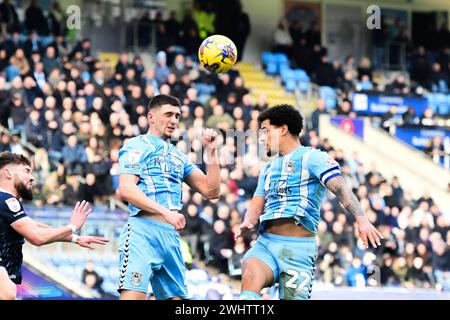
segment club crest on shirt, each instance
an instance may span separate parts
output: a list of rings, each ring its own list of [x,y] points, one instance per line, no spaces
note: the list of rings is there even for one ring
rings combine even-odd
[[[137,150],[130,150],[128,154],[128,161],[130,164],[134,164],[138,162],[140,159],[142,152],[143,151]]]
[[[138,272],[132,272],[131,277],[130,284],[134,286],[140,286],[142,283],[142,274]]]
[[[286,169],[288,174],[293,174],[295,171],[295,161],[293,160],[289,160],[286,165]]]
[[[19,201],[15,198],[10,198],[6,200],[5,201],[5,202],[10,210],[13,212],[17,212],[21,210],[21,206]]]
[[[327,157],[326,162],[328,165],[332,166],[336,166],[339,164],[331,157]]]

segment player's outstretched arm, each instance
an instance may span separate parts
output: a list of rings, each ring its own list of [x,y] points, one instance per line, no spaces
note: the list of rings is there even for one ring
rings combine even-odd
[[[131,174],[124,173],[119,175],[119,192],[122,198],[127,201],[131,203],[135,206],[145,211],[156,214],[162,215],[167,222],[173,225],[178,229],[184,228],[185,224],[185,219],[183,215],[175,211],[171,211],[163,206],[148,198],[145,194],[137,185],[139,179],[139,175]]]
[[[263,212],[265,202],[265,198],[261,196],[254,196],[250,203],[250,204],[245,214],[244,219],[239,229],[235,235],[235,239],[239,238],[239,237],[244,235],[247,231],[252,230],[257,226],[260,216]]]
[[[199,168],[194,169],[191,174],[187,177],[185,181],[191,188],[200,193],[207,199],[217,199],[220,195],[220,172],[219,161],[217,156],[216,143],[217,133],[212,129],[206,129],[203,130],[202,142],[205,152],[207,168],[207,172],[206,176]]]
[[[368,240],[376,249],[377,245],[381,245],[380,239],[384,239],[383,238],[382,234],[370,223],[365,215],[363,210],[358,200],[351,190],[346,184],[344,178],[340,175],[330,179],[326,184],[327,188],[335,195],[343,207],[349,212],[355,216],[358,228],[357,232],[359,236],[363,241],[365,247],[368,247]]]
[[[92,250],[96,250],[95,249],[91,244],[99,244],[104,245],[108,243],[110,241],[107,239],[102,237],[92,236],[79,236],[75,234],[72,234],[68,236],[61,240],[61,242],[72,242],[77,244],[82,247],[88,248]],[[36,221],[39,227],[46,228],[52,228],[52,227],[46,224]]]
[[[29,217],[24,217],[11,224],[11,225],[15,230],[29,241],[33,245],[39,246],[59,241],[62,241],[81,228],[92,210],[90,207],[89,202],[83,201],[82,202],[78,202],[74,208],[69,225],[60,227],[51,227],[33,220]]]

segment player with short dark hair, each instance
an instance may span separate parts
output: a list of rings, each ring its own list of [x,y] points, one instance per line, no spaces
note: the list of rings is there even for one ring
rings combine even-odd
[[[262,132],[261,140],[265,147],[268,156],[276,155],[270,162],[266,163],[260,174],[258,185],[236,238],[244,232],[252,229],[259,223],[260,234],[255,245],[246,253],[243,264],[241,300],[260,299],[260,290],[279,282],[280,299],[310,299],[317,252],[316,234],[320,215],[320,206],[327,188],[334,193],[342,205],[355,216],[360,236],[366,247],[369,241],[375,247],[380,244],[381,233],[373,227],[365,215],[357,199],[342,177],[338,163],[325,152],[301,145],[299,140],[303,119],[301,115],[292,105],[279,105],[266,110],[259,115],[258,119]]]
[[[0,300],[11,300],[16,298],[16,284],[20,284],[22,280],[21,270],[22,260],[22,246],[25,238],[33,245],[39,246],[59,241],[74,242],[83,247],[94,249],[90,243],[105,244],[108,240],[98,237],[76,235],[75,232],[82,227],[91,211],[88,201],[77,202],[72,214],[69,225],[58,227],[52,227],[34,220],[27,215],[20,200],[33,200],[32,185],[34,180],[30,161],[22,155],[2,151],[0,155]]]
[[[220,182],[219,165],[216,152],[216,132],[211,129],[203,129],[203,145],[207,150],[206,155],[208,159],[206,175],[199,169],[179,150],[169,141],[178,125],[181,114],[179,101],[174,97],[166,95],[156,95],[149,103],[147,118],[149,122],[149,133],[132,138],[120,149],[119,156],[120,169],[119,192],[124,199],[129,202],[130,217],[120,237],[120,273],[118,290],[122,299],[146,299],[150,283],[156,299],[164,299],[187,298],[187,290],[184,277],[186,269],[181,253],[179,235],[177,231],[185,227],[185,217],[179,212],[182,208],[182,183],[186,182],[189,186],[210,200],[220,196]]]

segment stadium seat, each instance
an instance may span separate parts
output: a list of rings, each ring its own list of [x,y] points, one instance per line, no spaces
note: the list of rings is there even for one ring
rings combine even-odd
[[[304,93],[308,91],[310,87],[310,81],[303,81],[299,82],[299,87],[300,91]]]
[[[294,70],[295,79],[298,81],[309,81],[310,79],[305,70],[301,69],[294,69],[293,72]]]
[[[450,113],[450,94],[447,94],[446,97],[446,102],[439,105],[438,109],[436,110],[436,114],[437,113],[444,116],[448,116]]]
[[[436,108],[433,110],[439,114],[441,109],[446,109],[447,107],[448,102],[447,101],[447,97],[445,94],[441,93],[436,93],[434,94],[435,104]]]
[[[284,86],[286,90],[286,91],[291,92],[293,92],[295,89],[297,85],[296,81],[293,79],[288,79],[285,84]]]
[[[324,99],[326,103],[326,108],[329,109],[334,109],[336,106],[337,101],[336,100],[336,90],[330,87],[326,86],[321,86],[319,90],[320,96],[320,97]]]
[[[275,57],[274,57],[273,53],[266,51],[261,54],[261,58],[263,65],[267,65],[269,62],[274,61],[275,61]]]
[[[427,106],[433,110],[434,111],[438,110],[437,109],[436,102],[434,94],[430,94],[426,95],[427,102]]]
[[[285,64],[287,63],[283,63],[282,64],[281,63],[279,67],[279,71],[280,77],[286,70],[290,70],[290,66],[289,63]]]
[[[276,75],[278,73],[278,69],[277,64],[275,61],[271,61],[267,64],[266,69],[267,74],[272,75]]]
[[[290,63],[289,62],[287,55],[283,53],[275,53],[274,56],[277,62],[280,63],[286,62]]]
[[[285,83],[290,80],[296,81],[295,80],[295,72],[293,70],[289,69],[283,69],[283,71],[280,75],[282,82]]]

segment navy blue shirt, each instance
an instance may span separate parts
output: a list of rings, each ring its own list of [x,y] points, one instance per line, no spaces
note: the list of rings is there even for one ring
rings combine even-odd
[[[21,272],[21,267],[23,258],[22,253],[22,246],[24,243],[24,237],[15,231],[11,225],[15,222],[27,216],[20,201],[13,195],[0,190],[0,266],[5,268],[11,280],[16,284],[20,284],[22,279]]]

